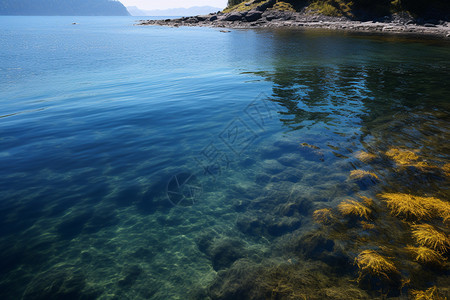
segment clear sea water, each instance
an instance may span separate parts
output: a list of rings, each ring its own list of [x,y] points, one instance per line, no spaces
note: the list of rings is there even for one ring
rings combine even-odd
[[[311,220],[314,209],[335,208],[342,200],[362,195],[376,199],[378,193],[386,191],[449,199],[449,179],[442,171],[450,160],[450,42],[415,37],[375,36],[313,30],[234,30],[223,32],[216,28],[180,28],[137,26],[133,17],[1,17],[0,27],[0,299],[244,299],[294,299],[306,294],[311,299],[339,299],[376,297],[376,289],[356,283],[357,270],[352,261],[361,249],[372,248],[369,233],[364,245],[348,239],[305,246],[308,234],[321,229]],[[278,267],[297,275],[312,269],[305,290],[289,290],[276,275],[263,285],[254,276]],[[384,154],[391,148],[412,150],[435,169],[426,172],[412,166],[400,168]],[[435,284],[446,290],[449,269],[426,269],[429,281],[413,288],[424,289]],[[351,180],[349,173],[357,168],[375,173],[379,179]],[[389,224],[385,222],[384,243],[403,247],[412,241],[389,236]],[[373,163],[362,162],[355,157],[361,150],[378,156]],[[399,236],[408,230],[403,223],[396,223]],[[437,227],[448,233],[448,226]],[[354,291],[351,297],[342,291]]]

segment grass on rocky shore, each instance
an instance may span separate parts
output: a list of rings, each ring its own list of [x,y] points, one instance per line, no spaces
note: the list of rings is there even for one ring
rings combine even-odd
[[[223,11],[224,13],[248,11],[256,8],[264,4],[268,10],[307,12],[306,13],[337,17],[345,17],[353,19],[367,19],[401,13],[406,13],[416,18],[420,17],[442,19],[448,19],[450,15],[450,2],[447,0],[435,0],[424,3],[419,0],[412,0],[407,2],[399,0],[286,0],[282,1],[264,0],[229,0],[227,8]]]
[[[353,17],[350,4],[343,0],[325,0],[313,1],[308,4],[304,5],[299,5],[298,1],[288,0],[286,1],[277,1],[273,6],[269,6],[268,10],[272,10],[294,12],[304,10],[310,13],[315,14],[323,14],[321,15],[340,17],[342,16]],[[269,2],[270,0],[257,2],[255,1],[243,1],[239,3],[234,5],[230,5],[222,11],[225,13],[236,12],[249,11]]]
[[[270,1],[271,0],[267,0],[258,2],[254,1],[243,1],[238,4],[229,6],[223,10],[224,13],[237,12],[248,11],[256,8],[257,7]]]

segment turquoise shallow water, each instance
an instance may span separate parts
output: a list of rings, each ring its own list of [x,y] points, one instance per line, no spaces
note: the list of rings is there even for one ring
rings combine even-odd
[[[449,162],[450,44],[437,40],[372,36],[320,31],[266,30],[233,30],[227,33],[211,28],[171,28],[134,26],[135,20],[129,17],[0,17],[0,267],[0,298],[5,299],[135,299],[302,299],[300,295],[314,299],[377,298],[377,291],[391,285],[377,282],[356,284],[357,270],[352,263],[359,251],[372,248],[370,231],[356,234],[370,237],[364,242],[344,237],[311,238],[311,233],[320,230],[311,218],[315,209],[336,207],[342,200],[363,195],[371,198],[384,191],[437,197],[448,202],[448,175],[443,171]],[[403,277],[413,277],[414,289],[424,289],[435,283],[445,291],[448,269],[398,263]],[[379,200],[377,244],[401,248],[413,242],[401,234],[408,231],[404,224],[384,217],[382,204]],[[424,170],[413,165],[398,166],[385,153],[393,147],[413,151],[434,168]],[[376,174],[356,181],[348,175],[357,168]],[[371,164],[356,157],[361,150],[377,156]],[[428,282],[415,278],[413,269],[422,268]],[[437,227],[448,234],[448,227],[436,223]],[[388,296],[401,297],[399,288]],[[297,286],[300,277],[308,283]],[[355,220],[345,226],[353,229]]]

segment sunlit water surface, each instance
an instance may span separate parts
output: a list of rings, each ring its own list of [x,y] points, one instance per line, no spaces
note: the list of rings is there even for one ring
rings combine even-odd
[[[381,292],[397,298],[408,294],[408,286],[367,278],[357,284],[358,268],[352,263],[360,251],[371,248],[387,256],[397,254],[401,279],[413,278],[411,289],[424,289],[435,285],[448,295],[448,267],[426,267],[396,250],[413,243],[406,223],[390,216],[379,193],[392,192],[435,197],[448,202],[450,138],[450,44],[443,41],[393,37],[365,36],[323,31],[275,30],[234,30],[226,32],[211,28],[171,28],[134,26],[135,20],[129,17],[0,17],[0,299],[11,299],[243,299],[304,299],[341,299],[378,297]],[[315,209],[330,208],[336,215],[338,203],[361,196],[373,198],[378,211],[368,220],[378,226],[371,230],[358,228],[360,220],[342,218],[341,236],[333,235],[311,218]],[[386,153],[394,148],[413,152],[419,157],[409,164],[398,164]],[[350,172],[358,169],[373,172],[361,179],[350,178]],[[372,160],[358,159],[362,150],[376,156]],[[448,234],[448,227],[438,221],[432,224]],[[430,167],[417,167],[416,162],[426,162]],[[416,273],[427,277],[414,279]]]

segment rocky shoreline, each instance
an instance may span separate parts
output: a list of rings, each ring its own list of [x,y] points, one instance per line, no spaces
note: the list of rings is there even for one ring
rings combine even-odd
[[[292,12],[269,10],[264,11],[252,10],[254,11],[223,13],[218,13],[202,16],[184,17],[176,19],[154,20],[140,20],[138,25],[149,25],[179,27],[180,26],[193,26],[244,29],[245,28],[315,28],[333,30],[342,30],[356,32],[406,34],[431,36],[438,38],[450,39],[450,24],[444,21],[434,20],[416,20],[406,15],[396,15],[366,22],[350,20],[344,17],[332,17],[301,12]]]

